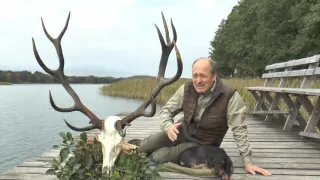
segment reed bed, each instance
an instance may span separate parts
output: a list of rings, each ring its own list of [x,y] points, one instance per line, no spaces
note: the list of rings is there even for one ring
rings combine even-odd
[[[145,78],[141,79],[130,79],[124,80],[108,85],[104,85],[100,90],[100,92],[104,95],[119,97],[122,97],[134,99],[139,99],[146,100],[151,95],[151,91],[156,87],[157,82],[156,78]],[[186,80],[187,79],[179,79],[179,80],[172,84],[163,88],[163,89],[159,94],[156,99],[157,104],[162,105],[166,103],[179,87],[183,85]]]
[[[0,82],[0,85],[12,85],[12,83],[6,82]]]
[[[144,100],[150,96],[151,91],[155,86],[157,81],[156,78],[145,78],[141,79],[128,79],[124,80],[108,85],[104,85],[99,91],[104,95],[129,98],[136,99],[140,99]],[[222,79],[225,83],[230,85],[238,91],[250,110],[252,110],[255,104],[255,100],[250,92],[245,88],[251,86],[263,86],[265,81],[264,79],[258,78],[233,78],[229,79]],[[182,78],[174,83],[164,88],[157,98],[157,103],[161,105],[165,104],[171,97],[180,86],[182,86],[187,79]],[[302,79],[290,79],[285,82],[285,87],[299,87],[301,83]],[[312,88],[320,88],[320,82],[316,79],[312,84]],[[279,84],[279,80],[271,80],[271,86],[276,86]],[[280,107],[285,108],[286,106],[284,102],[280,102]],[[312,102],[316,98],[311,98]]]
[[[99,91],[104,95],[144,100],[150,96],[152,90],[155,86],[157,81],[156,78],[146,78],[142,79],[129,79],[121,81],[108,85],[104,85]],[[256,102],[256,101],[250,92],[245,88],[251,86],[263,86],[265,81],[264,79],[258,78],[233,78],[229,79],[222,79],[225,83],[230,85],[237,90],[243,99],[247,106],[250,112],[252,111]],[[182,86],[187,79],[180,79],[172,84],[164,88],[160,93],[156,99],[157,105],[164,105],[171,97],[180,86]],[[300,78],[294,78],[288,79],[285,83],[285,87],[299,87],[301,83],[302,79]],[[301,105],[300,112],[305,119],[308,119],[308,114],[306,110]],[[284,110],[288,109],[287,105],[286,105],[282,99],[281,99],[279,103],[279,108]],[[320,84],[319,80],[313,80],[311,86],[314,88],[320,88]],[[276,86],[279,84],[279,80],[271,80],[271,86]],[[314,105],[317,97],[308,97]],[[295,97],[291,97],[294,103],[295,101]],[[266,103],[267,107],[271,104]],[[273,98],[275,94],[271,94]],[[320,127],[320,122],[317,126]]]

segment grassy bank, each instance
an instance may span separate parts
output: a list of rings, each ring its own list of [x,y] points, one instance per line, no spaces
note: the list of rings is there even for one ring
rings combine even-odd
[[[108,85],[104,85],[101,89],[101,93],[105,95],[130,98],[135,99],[145,99],[150,96],[150,90],[149,85],[151,85],[151,88],[154,88],[156,84],[156,78],[145,78],[143,79],[136,79],[124,80]],[[265,80],[258,78],[234,78],[230,79],[224,79],[223,81],[238,90],[238,91],[251,111],[255,105],[255,101],[251,93],[247,91],[246,87],[253,86],[263,86]],[[174,93],[187,79],[179,79],[178,81],[171,85],[164,88],[158,96],[157,101],[158,104],[164,104]],[[302,79],[291,79],[286,82],[286,86],[291,87],[298,87],[301,83]],[[312,84],[313,88],[314,87],[320,88],[320,83],[317,81]],[[275,80],[271,82],[271,86],[277,86],[279,83],[279,81]],[[284,102],[280,101],[280,107],[285,108]],[[313,101],[316,99],[312,99]]]
[[[13,85],[11,83],[7,82],[0,82],[0,85]]]
[[[123,97],[135,99],[145,99],[149,97],[151,93],[151,91],[156,85],[156,79],[154,78],[145,78],[143,79],[130,79],[124,80],[108,85],[104,85],[101,89],[101,93],[105,95],[108,95],[118,97]],[[179,79],[179,80],[169,86],[165,87],[156,98],[157,104],[161,104],[163,105],[174,93],[185,81],[185,79]],[[150,86],[152,89],[149,88],[149,84]]]
[[[130,98],[135,99],[145,99],[149,97],[151,92],[149,85],[151,85],[151,88],[154,88],[156,84],[156,78],[145,78],[143,79],[136,79],[124,80],[108,85],[104,85],[101,89],[101,93],[105,95]],[[247,91],[246,87],[253,86],[263,86],[265,80],[258,78],[233,78],[231,79],[224,79],[224,82],[230,85],[234,88],[237,89],[247,105],[250,111],[252,111],[256,102],[251,93]],[[171,85],[164,88],[158,96],[156,100],[158,104],[162,105],[166,103],[175,92],[187,79],[179,79],[178,81]],[[301,83],[302,79],[291,79],[285,82],[287,87],[298,87]],[[303,117],[306,119],[308,118],[308,114],[302,105],[300,111]],[[287,109],[287,106],[281,98],[280,103],[280,109]],[[315,80],[312,84],[312,87],[320,88],[320,82]],[[279,83],[279,81],[275,80],[271,82],[271,86],[277,86]],[[310,100],[314,103],[316,99],[315,97],[310,97]],[[295,98],[292,96],[293,102],[295,102]],[[320,128],[320,122],[318,126]]]
[[[150,92],[149,83],[151,86],[151,88],[154,88],[156,84],[156,78],[146,78],[144,79],[135,79],[125,80],[114,83],[110,85],[106,85],[102,87],[101,92],[105,95],[107,95],[119,97],[123,97],[135,99],[145,99],[150,96]],[[228,84],[237,89],[251,110],[254,104],[254,100],[251,94],[247,91],[245,87],[263,85],[264,81],[260,79],[256,79],[252,78],[248,79],[235,78],[231,79],[225,79],[224,81]],[[187,79],[179,79],[178,81],[171,85],[164,88],[158,96],[157,99],[157,103],[163,105],[175,92]]]

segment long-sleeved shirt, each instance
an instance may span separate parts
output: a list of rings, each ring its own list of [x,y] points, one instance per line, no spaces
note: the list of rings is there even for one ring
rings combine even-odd
[[[245,119],[247,114],[247,108],[239,93],[236,91],[229,101],[228,103],[227,116],[228,125],[230,129],[231,129],[233,133],[233,137],[236,143],[241,157],[244,165],[252,164],[252,152],[250,144],[248,138],[247,124]],[[182,111],[182,107],[184,96],[184,85],[182,85],[168,101],[165,105],[160,112],[161,125],[160,126],[162,131],[167,132],[170,127],[174,122],[172,118]],[[194,120],[199,122],[202,114],[204,112],[206,103],[209,101],[211,93],[207,92],[208,93],[200,94],[198,100],[198,104],[195,115],[193,118]],[[214,92],[215,85],[209,90]]]

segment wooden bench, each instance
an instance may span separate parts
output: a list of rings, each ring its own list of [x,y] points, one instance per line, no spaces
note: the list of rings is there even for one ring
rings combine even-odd
[[[316,133],[316,128],[320,126],[320,88],[316,88],[312,87],[312,83],[320,74],[320,66],[319,68],[320,55],[314,55],[314,56],[296,60],[292,60],[285,62],[273,64],[266,66],[265,70],[269,72],[263,74],[262,78],[266,80],[263,86],[247,87],[247,90],[252,94],[256,101],[256,103],[252,114],[256,114],[265,115],[265,121],[271,121],[273,116],[278,116],[278,118],[284,120],[285,123],[283,127],[284,132],[292,129],[293,124],[297,121],[300,126],[300,135],[305,137],[320,138],[320,134]],[[300,80],[299,87],[291,87],[290,84],[290,79]],[[305,108],[308,118],[307,122],[300,111],[302,105]],[[285,108],[280,108],[278,103],[282,100],[287,107]],[[308,98],[317,98],[314,103]],[[275,81],[279,83],[272,83]]]

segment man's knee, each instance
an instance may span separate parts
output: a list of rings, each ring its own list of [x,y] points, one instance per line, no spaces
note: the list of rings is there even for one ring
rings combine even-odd
[[[171,161],[173,160],[167,159],[168,158],[165,154],[157,153],[152,153],[149,158],[150,158],[151,161],[157,164],[165,163]]]
[[[159,133],[154,134],[147,137],[148,138],[143,139],[140,145],[139,150],[141,152],[150,153],[162,147],[166,147],[171,145],[169,144],[172,144],[167,136],[167,134],[163,132],[159,132]]]
[[[155,163],[164,163],[168,162],[177,163],[179,160],[180,154],[187,149],[198,145],[197,143],[187,142],[183,143],[181,143],[176,146],[172,147],[166,147],[158,149],[151,154],[149,158],[152,161]]]

